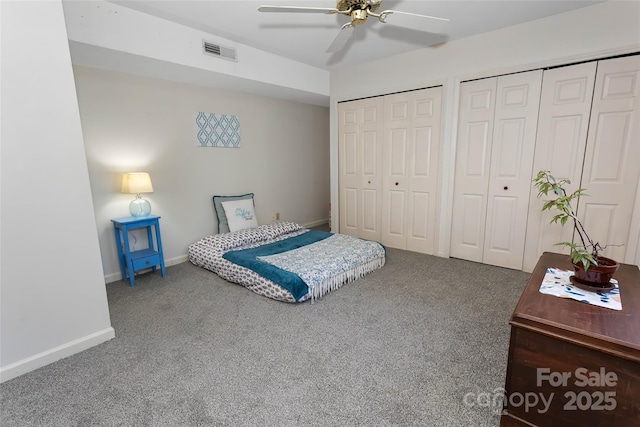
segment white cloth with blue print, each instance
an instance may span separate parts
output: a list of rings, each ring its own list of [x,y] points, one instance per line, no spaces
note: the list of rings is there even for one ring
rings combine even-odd
[[[563,298],[568,298],[589,304],[616,310],[622,310],[618,281],[612,278],[611,282],[616,288],[608,292],[598,292],[600,293],[586,291],[576,287],[570,282],[570,277],[574,275],[574,271],[565,270],[554,268],[548,268],[539,290],[541,293],[552,295]]]

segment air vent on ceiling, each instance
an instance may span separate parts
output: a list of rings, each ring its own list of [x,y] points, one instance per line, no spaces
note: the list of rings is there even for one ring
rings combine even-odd
[[[233,61],[237,61],[236,50],[235,48],[231,48],[219,45],[215,43],[210,42],[203,40],[203,53],[211,55]]]

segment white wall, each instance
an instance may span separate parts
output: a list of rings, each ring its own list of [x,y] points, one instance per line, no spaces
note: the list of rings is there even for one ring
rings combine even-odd
[[[110,321],[85,155],[62,6],[59,1],[35,2],[4,2],[0,3],[2,42],[1,54],[2,120],[1,195],[2,199],[1,246],[0,380],[4,381],[115,337]]]
[[[462,80],[514,72],[631,52],[640,51],[640,1],[609,1],[557,15],[432,47],[418,50],[361,65],[334,71],[331,75],[331,178],[332,222],[335,230],[338,226],[338,175],[337,102],[345,100],[443,84],[443,142],[441,163],[440,222],[437,255],[449,256],[450,223],[453,188],[453,177],[459,85]]]
[[[188,245],[217,231],[217,226],[211,196],[255,192],[256,213],[259,223],[269,223],[274,212],[279,212],[281,218],[309,225],[324,223],[328,219],[329,187],[329,108],[168,81],[85,67],[74,69],[104,270],[108,281],[121,280],[111,218],[128,216],[128,205],[133,195],[119,193],[121,173],[131,171],[149,171],[155,192],[144,196],[152,205],[152,212],[162,217],[160,221],[165,258],[168,264],[185,261]],[[195,117],[198,111],[238,116],[240,122],[241,148],[196,147]],[[146,236],[141,244],[146,247]]]

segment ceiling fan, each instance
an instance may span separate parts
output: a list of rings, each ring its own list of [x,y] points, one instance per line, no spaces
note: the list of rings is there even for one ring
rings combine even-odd
[[[415,30],[433,33],[441,33],[450,19],[448,19],[391,10],[385,10],[378,12],[383,0],[338,0],[335,8],[300,7],[294,6],[270,6],[264,5],[257,8],[261,12],[310,13],[339,14],[350,16],[351,21],[343,25],[326,52],[331,53],[341,50],[353,36],[355,27],[365,23],[369,16],[373,16],[383,23]]]

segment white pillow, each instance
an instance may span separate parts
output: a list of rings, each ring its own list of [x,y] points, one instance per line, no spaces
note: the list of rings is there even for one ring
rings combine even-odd
[[[257,220],[255,216],[254,208],[252,199],[242,199],[244,200],[227,201],[222,203],[228,222],[229,228],[231,232],[249,228],[254,228],[258,226]]]

